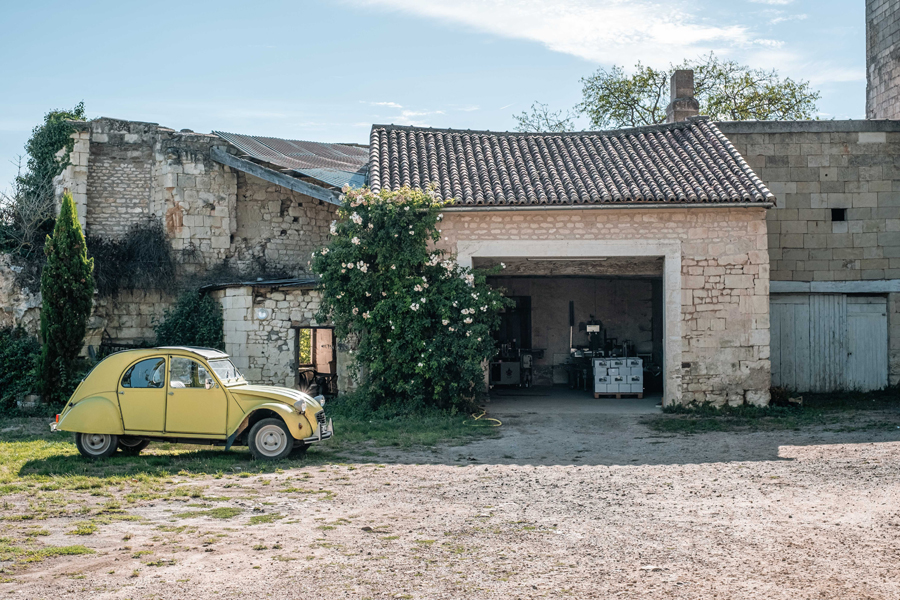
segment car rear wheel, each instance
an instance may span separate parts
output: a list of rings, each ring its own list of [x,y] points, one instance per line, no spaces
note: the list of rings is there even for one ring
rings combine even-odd
[[[276,460],[284,458],[290,454],[294,446],[294,439],[284,422],[275,418],[269,418],[258,421],[251,429],[248,444],[252,457],[258,460]]]
[[[118,436],[110,434],[76,433],[75,436],[76,446],[80,453],[87,459],[92,460],[109,457],[117,451],[118,443]]]
[[[149,445],[150,441],[146,439],[136,438],[123,438],[118,439],[118,446],[122,453],[127,455],[136,456]]]

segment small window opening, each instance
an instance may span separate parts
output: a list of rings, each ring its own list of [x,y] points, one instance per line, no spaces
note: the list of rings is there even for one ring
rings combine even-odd
[[[834,222],[841,222],[846,221],[846,208],[836,208],[831,210],[831,220]]]

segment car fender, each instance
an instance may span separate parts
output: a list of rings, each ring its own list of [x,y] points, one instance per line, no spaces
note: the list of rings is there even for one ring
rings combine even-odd
[[[66,431],[88,433],[120,435],[124,433],[121,415],[118,403],[103,396],[93,396],[80,401],[70,406],[60,417],[57,429]]]
[[[291,434],[295,439],[303,439],[312,435],[313,429],[305,416],[300,414],[290,406],[279,402],[265,402],[253,406],[247,413],[244,418],[235,430],[229,433],[229,439],[235,438],[247,428],[253,414],[261,410],[269,410],[279,415],[288,427]]]

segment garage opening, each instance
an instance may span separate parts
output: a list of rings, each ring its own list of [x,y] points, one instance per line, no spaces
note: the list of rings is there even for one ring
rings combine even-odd
[[[504,292],[516,304],[503,313],[496,339],[500,353],[490,366],[489,381],[493,394],[502,396],[532,388],[539,394],[554,390],[556,394],[593,398],[625,398],[660,397],[663,390],[664,342],[663,257],[646,256],[630,257],[617,256],[604,258],[475,258],[472,265],[478,268],[504,267],[498,274],[488,278],[488,283]]]

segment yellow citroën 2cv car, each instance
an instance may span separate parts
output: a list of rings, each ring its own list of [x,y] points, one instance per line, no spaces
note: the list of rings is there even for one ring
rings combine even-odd
[[[105,358],[94,367],[77,388],[50,429],[74,432],[76,445],[81,454],[90,460],[108,457],[118,450],[136,455],[152,441],[230,446],[247,444],[254,459],[279,460],[294,452],[304,452],[310,445],[332,437],[334,428],[323,412],[324,398],[284,387],[249,385],[226,354],[214,349],[191,347],[160,347],[118,352]]]

